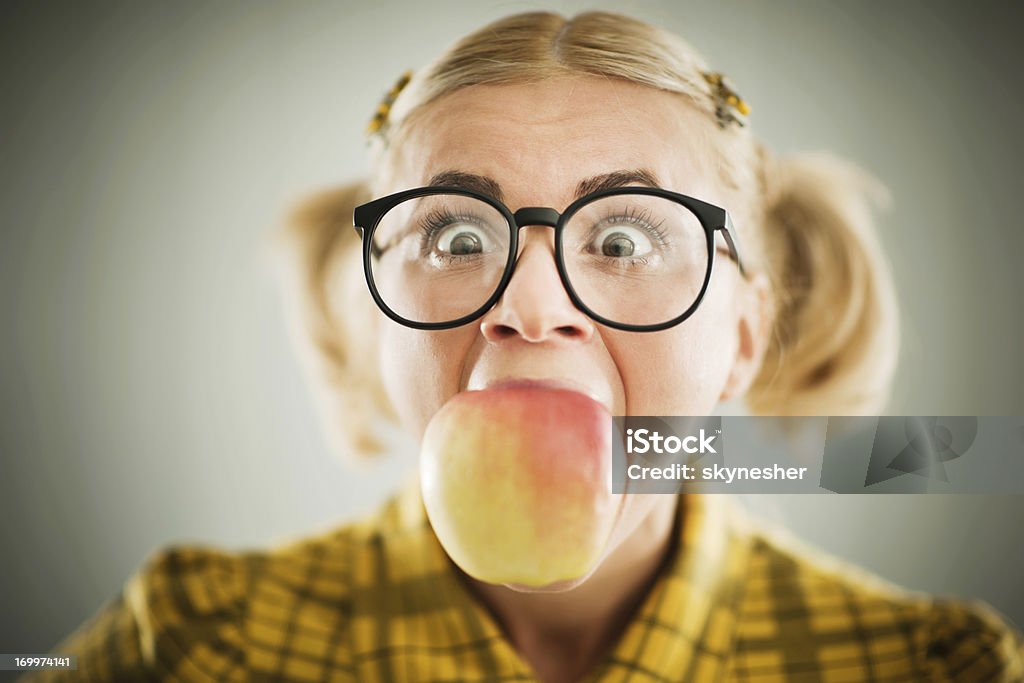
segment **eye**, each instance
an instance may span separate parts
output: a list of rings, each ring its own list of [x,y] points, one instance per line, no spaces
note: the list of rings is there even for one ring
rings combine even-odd
[[[431,211],[421,220],[419,225],[421,234],[420,249],[421,256],[450,259],[470,258],[494,252],[500,247],[496,243],[496,233],[491,224],[478,214],[462,211],[457,212],[445,206]]]
[[[642,230],[626,225],[617,225],[613,224],[600,231],[592,243],[592,250],[604,256],[616,258],[641,257],[652,251],[652,243]]]
[[[457,223],[443,228],[438,232],[435,244],[439,251],[453,255],[467,255],[480,254],[490,250],[492,246],[485,231],[476,225],[461,223]]]

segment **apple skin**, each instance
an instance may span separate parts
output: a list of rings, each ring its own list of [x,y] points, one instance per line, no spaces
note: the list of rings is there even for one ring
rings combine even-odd
[[[460,392],[434,415],[423,436],[420,464],[423,499],[431,525],[449,557],[468,575],[484,582],[534,588],[585,578],[599,563],[615,521],[617,506],[611,491],[611,419],[605,407],[582,393],[566,389],[518,382],[486,390]]]

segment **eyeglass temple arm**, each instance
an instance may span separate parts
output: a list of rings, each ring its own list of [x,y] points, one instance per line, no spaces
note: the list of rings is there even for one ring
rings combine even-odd
[[[391,244],[387,245],[383,248],[379,247],[376,243],[371,241],[370,246],[372,257],[379,259],[384,252],[392,246]],[[362,227],[355,225],[354,227],[355,231],[361,240],[362,240],[364,232]]]
[[[716,229],[721,230],[728,246],[730,251],[730,255],[737,264],[741,274],[745,277],[747,273],[743,263],[737,241],[734,237],[735,230],[730,215],[726,211],[723,225]]]

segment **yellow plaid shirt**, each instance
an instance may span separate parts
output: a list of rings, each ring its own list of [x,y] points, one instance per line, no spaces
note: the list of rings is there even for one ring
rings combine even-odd
[[[78,671],[36,673],[32,681],[226,681],[379,682],[532,681],[535,677],[486,610],[470,597],[432,533],[416,490],[412,487],[365,521],[268,551],[234,553],[192,546],[159,552],[93,620],[54,649],[55,653],[78,655]],[[754,526],[725,496],[690,495],[679,505],[679,547],[615,646],[586,680],[606,682],[710,681],[736,683],[873,681],[1023,681],[1021,637],[985,605],[942,601],[902,590]]]

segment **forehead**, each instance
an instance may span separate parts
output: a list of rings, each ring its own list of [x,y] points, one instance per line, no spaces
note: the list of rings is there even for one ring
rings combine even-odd
[[[389,191],[427,184],[437,174],[448,171],[472,173],[495,179],[510,205],[538,204],[561,207],[570,202],[581,179],[624,170],[646,170],[658,179],[662,187],[713,201],[719,198],[713,118],[689,104],[685,96],[623,81],[587,76],[557,78],[541,83],[473,86],[460,89],[422,108],[406,123],[407,129],[396,145]]]

